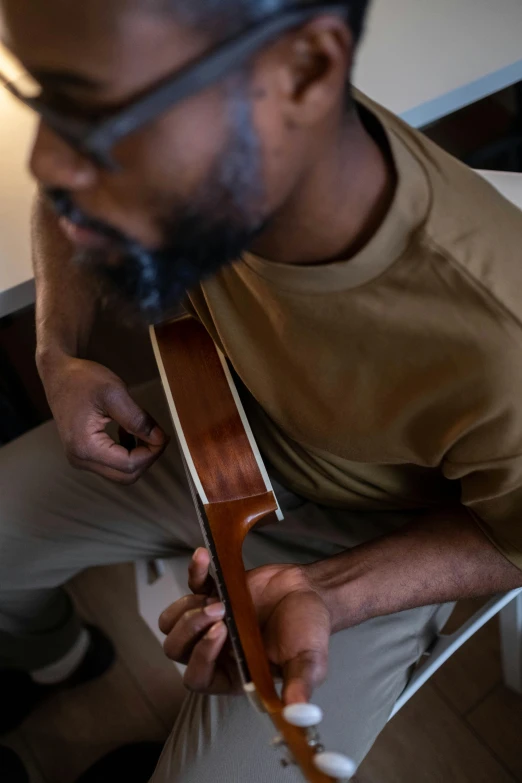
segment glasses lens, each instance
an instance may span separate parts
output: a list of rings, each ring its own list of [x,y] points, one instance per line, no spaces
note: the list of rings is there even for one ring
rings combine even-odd
[[[23,97],[28,99],[35,98],[42,92],[40,86],[23,67],[4,46],[0,45],[0,73],[2,81],[12,86]]]

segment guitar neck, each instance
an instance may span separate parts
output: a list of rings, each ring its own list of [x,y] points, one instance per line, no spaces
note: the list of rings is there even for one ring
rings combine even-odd
[[[314,763],[315,752],[304,730],[291,725],[283,719],[283,705],[277,693],[248,584],[242,557],[242,547],[248,532],[258,523],[269,516],[283,518],[225,359],[204,328],[191,317],[151,329],[151,338],[204,539],[211,556],[216,585],[225,608],[230,638],[245,691],[254,705],[269,714],[308,783],[331,783],[331,778],[319,771]]]
[[[228,628],[229,640],[232,646],[239,673],[245,692],[249,693],[252,688],[251,676],[237,626],[222,567],[220,563],[216,545],[204,506],[198,494],[190,471],[183,456],[183,462],[196,512],[205,545],[210,555],[212,575],[219,597],[225,608],[225,620]]]

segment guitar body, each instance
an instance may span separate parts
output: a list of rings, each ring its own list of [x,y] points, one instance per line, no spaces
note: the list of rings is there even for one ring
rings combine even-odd
[[[166,396],[182,453],[205,541],[211,555],[215,581],[225,609],[230,638],[245,691],[255,706],[270,717],[292,757],[309,783],[331,783],[332,778],[320,771],[314,763],[317,747],[306,730],[290,725],[283,716],[284,705],[277,694],[248,585],[242,554],[244,540],[253,527],[265,521],[283,517],[225,359],[202,325],[190,316],[178,320],[151,329],[151,337]]]

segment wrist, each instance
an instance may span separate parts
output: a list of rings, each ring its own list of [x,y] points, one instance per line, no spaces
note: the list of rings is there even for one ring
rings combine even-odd
[[[314,588],[325,604],[330,614],[333,633],[358,625],[378,615],[377,601],[378,589],[376,575],[364,555],[363,549],[359,547],[328,559],[306,566],[308,576]]]
[[[74,358],[73,354],[55,342],[54,344],[38,345],[35,358],[38,371],[44,385],[46,384],[46,379],[53,375],[70,360]]]

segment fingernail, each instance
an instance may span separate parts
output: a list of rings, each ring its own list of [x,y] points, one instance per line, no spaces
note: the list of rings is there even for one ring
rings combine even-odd
[[[221,622],[217,622],[219,623],[214,624],[207,633],[206,637],[213,640],[217,638],[222,634],[224,626]]]
[[[217,618],[222,619],[225,615],[225,609],[222,603],[217,603],[206,607],[204,611],[207,616],[211,618]]]
[[[155,440],[158,444],[163,444],[167,439],[166,435],[160,427],[156,425],[152,429],[149,437],[151,440]]]
[[[196,562],[198,558],[198,554],[200,550],[200,548],[198,548],[194,553],[192,557],[192,559],[195,563]]]

